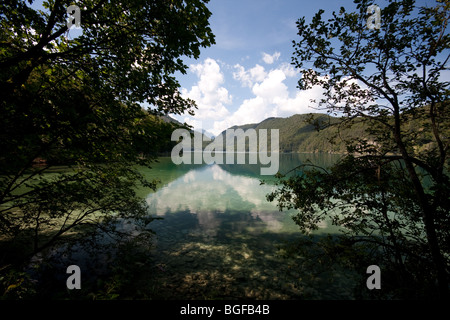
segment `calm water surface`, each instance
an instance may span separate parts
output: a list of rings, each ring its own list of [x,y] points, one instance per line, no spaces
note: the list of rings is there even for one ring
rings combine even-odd
[[[171,221],[177,220],[176,227],[183,233],[193,233],[204,237],[206,241],[216,238],[226,238],[231,241],[236,236],[247,234],[257,237],[262,234],[272,234],[277,237],[298,233],[298,228],[293,222],[291,217],[296,211],[280,212],[275,202],[268,202],[265,196],[275,189],[273,176],[259,175],[259,165],[216,165],[174,165],[169,157],[159,159],[159,163],[155,163],[152,170],[147,172],[147,176],[161,179],[161,184],[156,192],[144,195],[152,215],[165,218],[155,228],[161,226],[168,227],[172,226]],[[281,154],[280,159],[280,172],[286,172],[309,160],[318,165],[327,166],[337,159],[336,155],[292,154]],[[323,222],[318,233],[336,232],[333,227]],[[267,183],[261,185],[261,179]]]
[[[293,211],[279,211],[275,202],[271,203],[266,200],[266,195],[275,188],[273,177],[260,175],[259,165],[174,165],[169,156],[156,162],[152,169],[145,172],[147,177],[161,179],[158,189],[150,193],[141,192],[149,206],[151,215],[164,218],[151,223],[151,228],[156,232],[153,271],[157,273],[160,284],[160,294],[167,298],[220,298],[288,299],[301,297],[324,298],[344,298],[341,293],[336,296],[333,290],[324,296],[325,290],[330,290],[329,286],[312,288],[309,282],[300,280],[309,272],[298,265],[298,260],[290,262],[280,256],[280,249],[282,244],[302,236],[292,220]],[[309,160],[316,165],[328,166],[338,159],[338,155],[316,154],[280,154],[280,172],[285,172]],[[338,232],[330,223],[323,222],[315,233],[322,234]],[[261,180],[266,180],[266,184],[261,184]],[[334,281],[335,285],[340,285],[338,281]]]

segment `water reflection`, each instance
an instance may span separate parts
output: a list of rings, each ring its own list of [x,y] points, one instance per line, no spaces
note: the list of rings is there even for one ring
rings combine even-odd
[[[156,192],[147,195],[146,199],[152,215],[164,217],[180,213],[194,215],[197,221],[196,225],[189,228],[196,228],[203,233],[212,236],[225,232],[223,228],[245,230],[253,233],[272,232],[298,232],[298,228],[293,223],[291,216],[296,211],[280,212],[275,203],[266,201],[266,195],[273,191],[275,186],[270,183],[261,185],[261,179],[273,181],[273,177],[259,175],[259,165],[238,164],[175,166],[169,164],[170,158],[161,161],[161,166],[164,172],[173,178]],[[280,171],[286,172],[299,165],[310,161],[316,165],[327,166],[336,160],[336,156],[330,155],[298,154],[281,154]],[[328,231],[329,224],[323,221],[319,226],[322,232]],[[179,173],[175,179],[170,172],[175,170]],[[156,166],[156,172],[160,172]]]
[[[169,183],[158,191],[148,195],[146,199],[152,214],[159,216],[164,216],[180,212],[186,212],[196,215],[200,227],[209,234],[217,234],[217,230],[224,219],[223,215],[245,213],[255,220],[252,226],[251,221],[246,221],[247,227],[255,227],[257,223],[263,221],[268,231],[280,231],[283,227],[282,221],[288,213],[278,211],[275,203],[267,202],[265,196],[275,188],[269,185],[260,185],[259,179],[245,176],[234,175],[224,170],[218,165],[212,165],[198,169],[193,169],[181,177]]]
[[[164,158],[151,170],[145,173],[149,177],[157,177],[163,179],[158,191],[145,195],[151,214],[164,219],[151,222],[151,228],[157,233],[154,240],[155,248],[153,254],[154,265],[148,267],[159,281],[157,286],[159,294],[166,299],[178,298],[189,299],[238,299],[242,298],[261,299],[295,299],[299,297],[324,298],[346,298],[346,295],[336,295],[338,288],[346,286],[339,279],[333,283],[324,281],[323,289],[314,276],[309,276],[310,266],[301,264],[303,260],[294,258],[287,260],[279,256],[280,245],[288,241],[297,239],[301,234],[292,219],[293,212],[280,212],[275,203],[267,202],[266,197],[276,186],[272,183],[260,184],[260,179],[271,180],[269,176],[259,176],[259,165],[208,165],[204,164],[175,166],[168,158]],[[315,164],[326,166],[330,165],[330,156],[310,155],[297,155],[280,155],[280,170],[288,171],[311,158]],[[328,222],[322,222],[315,234],[335,232]]]

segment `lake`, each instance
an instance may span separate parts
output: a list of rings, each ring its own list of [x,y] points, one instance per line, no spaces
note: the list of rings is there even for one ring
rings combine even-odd
[[[308,264],[303,264],[301,257],[287,257],[283,255],[283,245],[304,236],[292,220],[293,211],[279,211],[276,203],[267,202],[266,197],[275,187],[273,177],[260,175],[260,165],[217,164],[175,165],[169,157],[161,157],[152,169],[144,172],[147,177],[162,179],[157,191],[148,193],[140,189],[140,195],[145,198],[152,216],[163,218],[152,222],[150,226],[155,233],[154,265],[149,266],[158,282],[158,293],[162,298],[189,299],[294,299],[300,298],[313,299],[346,299],[352,295],[345,288],[349,280],[344,271],[337,270],[320,278],[311,270],[305,269]],[[316,165],[328,166],[338,159],[339,155],[319,154],[280,154],[280,172],[284,173],[309,160]],[[325,220],[314,234],[336,233],[337,229]]]

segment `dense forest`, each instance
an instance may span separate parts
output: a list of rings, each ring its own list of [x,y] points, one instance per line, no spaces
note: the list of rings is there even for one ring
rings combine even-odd
[[[263,129],[271,130],[272,129],[279,129],[279,140],[280,152],[289,153],[337,153],[341,154],[349,152],[348,146],[362,142],[370,144],[376,144],[376,133],[371,134],[368,123],[361,117],[355,118],[350,121],[345,118],[340,118],[318,113],[313,113],[309,114],[298,114],[285,118],[269,118],[259,123],[234,126],[228,129],[241,129],[245,131],[248,129],[255,129],[258,135],[258,130]],[[411,116],[405,115],[405,129],[411,140],[414,147],[418,152],[425,151],[433,147],[433,140],[425,122]],[[448,134],[450,133],[450,127],[447,123],[443,123],[441,129]],[[423,107],[419,112],[426,113],[429,107]],[[226,136],[226,130],[220,134]],[[227,142],[224,143],[226,148]]]
[[[0,101],[0,275],[0,293],[3,298],[26,298],[44,295],[41,287],[37,295],[26,269],[31,259],[52,248],[70,245],[75,238],[86,240],[88,234],[93,236],[106,233],[117,239],[115,248],[128,241],[134,242],[133,250],[138,251],[150,244],[151,233],[146,226],[153,220],[149,218],[146,204],[136,192],[137,188],[154,189],[156,181],[146,179],[141,168],[149,168],[156,155],[171,149],[170,135],[174,128],[171,121],[164,120],[164,115],[173,114],[192,113],[196,106],[194,101],[181,97],[179,83],[175,77],[175,73],[185,73],[188,67],[182,60],[188,58],[198,59],[201,49],[215,44],[215,38],[209,26],[210,12],[206,6],[207,0],[188,3],[180,1],[170,2],[165,0],[125,1],[118,5],[112,1],[94,0],[81,3],[83,34],[75,38],[69,37],[71,27],[67,2],[57,0],[39,2],[35,1],[13,0],[0,2],[0,86],[2,90]],[[118,224],[131,218],[141,231],[139,239],[116,229]],[[101,244],[97,242],[86,245],[91,248]],[[49,266],[41,261],[37,267]]]

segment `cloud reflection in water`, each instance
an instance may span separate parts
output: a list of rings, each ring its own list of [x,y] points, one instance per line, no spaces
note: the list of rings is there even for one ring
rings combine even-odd
[[[286,212],[279,212],[276,204],[266,201],[266,195],[272,191],[274,187],[269,185],[261,185],[259,178],[232,174],[216,164],[191,170],[181,177],[169,183],[154,193],[149,194],[146,199],[152,214],[159,216],[164,216],[175,213],[186,212],[196,215],[199,224],[202,229],[210,234],[214,234],[220,226],[223,219],[223,215],[239,213],[245,213],[247,217],[246,222],[250,228],[255,223],[263,224],[268,231],[279,232],[286,223],[293,225],[292,221]]]

